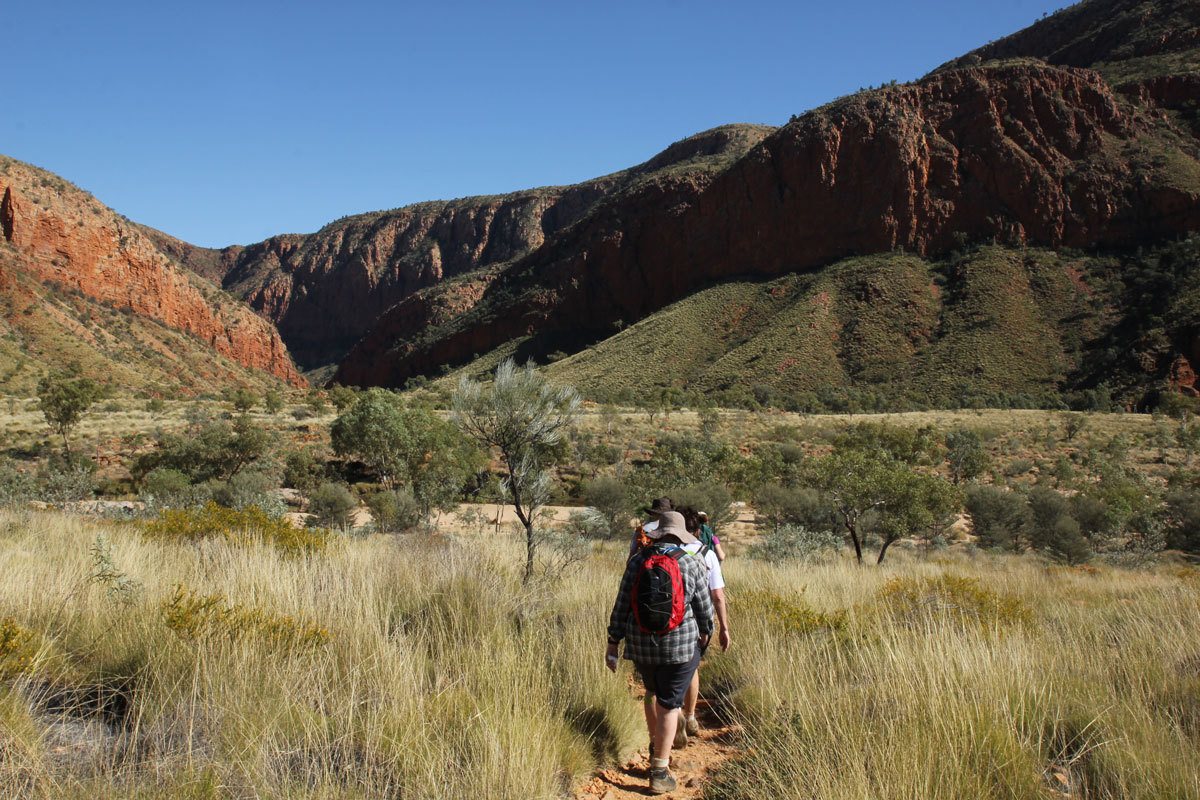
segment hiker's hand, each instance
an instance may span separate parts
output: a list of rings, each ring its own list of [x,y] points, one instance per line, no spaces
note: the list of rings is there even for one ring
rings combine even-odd
[[[699,637],[699,645],[702,649],[707,647],[709,643],[711,637],[710,633]]]
[[[727,628],[723,627],[722,628],[719,633],[718,640],[722,652],[727,652],[731,643],[731,637]]]
[[[606,665],[610,671],[615,673],[617,668],[618,658],[617,654],[618,646],[613,644],[608,644],[606,650]]]

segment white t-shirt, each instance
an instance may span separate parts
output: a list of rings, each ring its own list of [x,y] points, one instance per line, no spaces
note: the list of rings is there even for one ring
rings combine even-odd
[[[720,559],[713,550],[709,549],[704,555],[704,559],[707,571],[710,592],[725,588]],[[700,552],[703,546],[701,542],[694,542],[681,546],[685,552],[696,554]]]

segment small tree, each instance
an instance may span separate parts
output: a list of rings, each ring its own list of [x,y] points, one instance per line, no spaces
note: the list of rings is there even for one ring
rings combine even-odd
[[[516,513],[526,532],[526,560],[523,583],[532,579],[537,542],[534,527],[536,511],[548,500],[550,476],[547,468],[553,464],[557,447],[578,412],[580,400],[574,388],[554,386],[538,373],[532,362],[518,368],[512,359],[506,359],[497,368],[492,385],[488,389],[464,375],[453,397],[453,412],[456,423],[483,447],[497,449],[508,475],[505,488]]]
[[[243,387],[237,389],[232,393],[231,400],[234,410],[242,414],[246,413],[253,409],[258,403],[259,398],[254,392],[249,389]]]
[[[264,394],[263,401],[265,410],[270,414],[277,414],[282,410],[284,403],[282,396],[276,390],[270,390]]]
[[[323,483],[314,491],[309,503],[309,510],[314,516],[314,521],[319,525],[325,527],[337,527],[345,530],[351,525],[353,511],[358,507],[357,497],[342,483]]]
[[[70,460],[69,434],[79,423],[86,412],[100,397],[101,389],[97,383],[81,375],[79,365],[73,364],[65,371],[45,377],[39,382],[37,389],[40,408],[47,422],[62,437],[66,456]]]
[[[603,519],[610,535],[628,533],[628,526],[632,512],[629,490],[622,482],[612,477],[602,476],[591,481],[584,485],[583,494],[586,503],[597,510]]]
[[[866,512],[877,511],[880,518],[879,531],[884,539],[876,563],[882,563],[889,545],[899,538],[934,524],[948,513],[957,503],[957,491],[939,478],[914,471],[909,465],[895,460],[880,451],[873,452],[851,449],[836,452],[815,461],[812,466],[812,479],[828,500],[849,534],[855,549],[857,563],[862,564],[862,539],[860,524]]]
[[[351,388],[338,384],[334,384],[328,391],[329,399],[339,414],[343,412],[355,402],[357,398],[357,393]]]
[[[945,441],[947,452],[947,461],[950,467],[952,479],[956,485],[980,476],[988,467],[988,457],[981,438],[977,432],[969,429],[958,429],[946,434]]]

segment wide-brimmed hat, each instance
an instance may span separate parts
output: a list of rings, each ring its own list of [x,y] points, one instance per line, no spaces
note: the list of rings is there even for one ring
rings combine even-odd
[[[673,503],[671,499],[667,497],[659,497],[654,500],[651,506],[644,508],[646,514],[658,515],[667,512],[673,511]]]
[[[649,531],[642,530],[646,536],[656,541],[668,535],[676,537],[682,544],[688,544],[699,541],[695,536],[687,531],[683,515],[674,511],[665,511],[659,513],[659,523],[656,529]]]

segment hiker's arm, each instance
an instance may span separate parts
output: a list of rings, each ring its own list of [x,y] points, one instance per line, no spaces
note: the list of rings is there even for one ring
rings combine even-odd
[[[723,652],[728,651],[731,641],[731,637],[728,622],[726,601],[723,588],[721,589],[712,590],[711,597],[716,616],[720,629],[718,641]]]
[[[631,559],[627,564],[610,617],[607,633],[609,644],[614,647],[624,638],[628,618],[631,612],[631,595],[633,582],[635,578],[637,570],[635,563],[638,559]]]
[[[717,555],[719,560],[723,562],[725,560],[726,556],[721,543],[718,537],[714,536],[714,550]]]
[[[708,586],[706,569],[702,561],[695,557],[688,559],[688,568],[693,578],[692,584],[693,592],[691,603],[691,607],[697,623],[699,636],[703,640],[710,636],[713,630],[713,606],[710,592]]]

